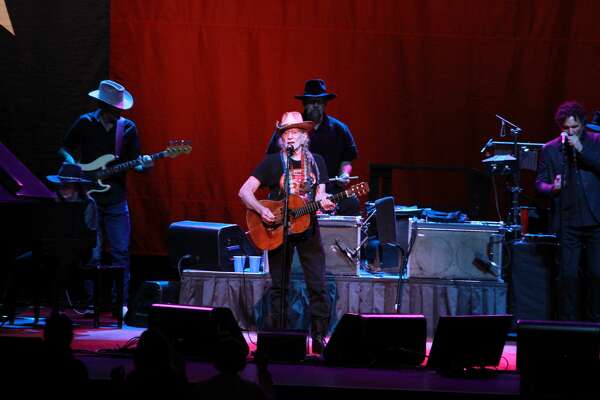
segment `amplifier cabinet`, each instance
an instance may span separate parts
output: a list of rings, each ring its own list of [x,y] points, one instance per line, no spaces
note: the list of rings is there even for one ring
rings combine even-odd
[[[503,224],[496,222],[475,221],[464,223],[444,223],[428,222],[418,219],[411,219],[409,225],[409,240],[413,245],[408,261],[408,278],[423,278],[503,282],[502,271]]]
[[[358,216],[340,216],[318,215],[318,221],[322,243],[325,250],[326,260],[326,270],[328,275],[349,275],[358,276],[360,267],[360,249],[362,218]]]
[[[358,276],[360,265],[360,249],[362,218],[359,216],[340,216],[318,215],[318,224],[320,231],[322,244],[324,248],[326,260],[325,259],[327,275],[341,275]],[[300,263],[296,251],[292,263],[292,274],[298,275],[302,274]]]

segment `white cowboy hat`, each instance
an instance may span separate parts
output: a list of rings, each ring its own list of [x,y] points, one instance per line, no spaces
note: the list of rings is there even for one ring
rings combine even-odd
[[[130,109],[133,105],[133,97],[123,86],[116,82],[109,80],[102,80],[99,85],[99,89],[90,92],[88,95],[114,107],[123,110]]]

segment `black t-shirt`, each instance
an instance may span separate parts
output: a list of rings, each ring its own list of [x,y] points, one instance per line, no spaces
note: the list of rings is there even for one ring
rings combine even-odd
[[[323,158],[317,154],[313,154],[318,171],[313,168],[307,168],[310,178],[308,179],[309,187],[303,186],[303,182],[307,181],[300,161],[292,160],[290,169],[291,193],[300,195],[306,201],[314,200],[314,194],[316,191],[315,181],[319,184],[325,184],[328,179],[327,170]],[[274,200],[279,200],[283,198],[284,177],[283,162],[280,152],[275,154],[268,154],[263,160],[255,169],[252,175],[261,182],[261,187],[268,187],[270,191],[269,199]]]
[[[115,138],[116,124],[107,132],[99,119],[99,110],[82,115],[76,120],[67,133],[63,141],[63,145],[76,159],[78,163],[83,164],[91,163],[101,156],[107,154],[115,154]],[[125,118],[121,151],[118,160],[114,161],[109,165],[116,164],[136,159],[140,154],[139,138],[135,123]],[[106,192],[91,194],[99,205],[112,204],[125,200],[126,196],[126,178],[125,173],[119,173],[102,180],[106,184],[111,185],[111,189]]]

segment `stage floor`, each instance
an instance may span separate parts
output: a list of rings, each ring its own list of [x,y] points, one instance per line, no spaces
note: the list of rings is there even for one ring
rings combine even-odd
[[[101,323],[105,324],[98,328],[93,328],[91,319],[82,316],[68,309],[64,311],[73,321],[75,327],[74,338],[72,348],[80,354],[96,354],[96,355],[121,353],[125,355],[128,353],[127,349],[134,349],[138,336],[146,329],[126,325],[121,329],[117,328],[116,323],[108,313],[102,313]],[[42,307],[41,318],[38,325],[33,325],[32,309],[20,309],[14,324],[3,323],[0,327],[0,336],[37,337],[43,337],[43,326],[45,322],[45,316],[49,314],[49,309]],[[501,371],[516,371],[516,343],[508,339],[503,350],[502,360],[497,369]],[[256,349],[256,331],[250,331],[244,330],[243,334],[252,352]],[[433,341],[428,337],[426,349],[428,355]]]
[[[514,342],[508,341],[505,346],[501,362],[495,371],[487,378],[447,377],[424,367],[389,369],[339,367],[326,366],[320,358],[310,354],[303,363],[274,363],[268,366],[278,393],[284,393],[283,398],[301,398],[301,395],[316,398],[333,395],[348,398],[393,398],[401,394],[421,398],[427,394],[443,398],[478,398],[517,397],[519,392],[519,376],[516,370],[516,347]],[[70,310],[64,310],[74,321],[75,334],[72,346],[77,357],[85,363],[92,379],[99,382],[108,382],[112,368],[122,366],[128,371],[133,367],[132,354],[137,339],[144,329],[125,325],[122,330],[113,325],[110,313],[103,314],[101,322],[107,325],[96,329],[92,328],[92,320],[84,318]],[[0,336],[41,337],[43,333],[44,317],[37,326],[33,326],[32,309],[21,309],[14,325],[3,324],[0,328]],[[207,362],[188,360],[185,364],[189,381],[193,383],[207,379],[215,374],[214,368]],[[242,375],[249,380],[257,381],[257,371],[251,359]],[[256,348],[256,331],[244,331],[244,336],[251,350]],[[42,309],[42,316],[48,315],[49,309]],[[427,340],[427,354],[431,346],[431,339]]]

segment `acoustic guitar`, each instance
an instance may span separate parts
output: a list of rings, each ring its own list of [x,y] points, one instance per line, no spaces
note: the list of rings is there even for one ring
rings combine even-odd
[[[246,220],[250,236],[255,246],[262,250],[272,250],[280,246],[283,242],[283,201],[261,200],[260,203],[271,210],[275,217],[275,222],[269,225],[263,221],[259,213],[253,210],[248,210],[246,214]],[[289,234],[297,234],[306,231],[310,226],[311,219],[310,214],[316,211],[320,208],[319,202],[315,201],[305,203],[303,199],[297,195],[291,194],[288,199],[289,213]],[[357,196],[361,196],[369,192],[369,188],[368,183],[364,182],[352,186],[348,189],[344,191],[331,196],[328,199],[334,203],[346,198]]]
[[[91,187],[88,189],[88,193],[99,192],[105,192],[110,189],[110,185],[103,183],[101,180],[117,173],[132,169],[142,163],[137,159],[109,166],[106,166],[118,158],[112,154],[106,154],[99,157],[92,162],[85,164],[77,164],[82,168],[83,177],[92,181]],[[170,142],[169,146],[164,150],[150,155],[150,158],[154,161],[165,157],[174,158],[182,154],[191,154],[192,148],[189,141],[176,140]]]

